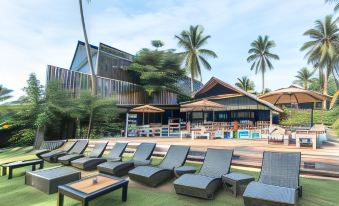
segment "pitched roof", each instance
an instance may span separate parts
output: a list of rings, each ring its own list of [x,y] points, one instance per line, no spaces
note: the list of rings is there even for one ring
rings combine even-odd
[[[266,106],[275,111],[279,112],[283,112],[281,109],[266,101],[258,98],[257,96],[249,93],[237,87],[231,85],[215,77],[212,77],[202,88],[195,93],[194,97],[198,99],[202,98],[213,99],[231,97],[242,96],[246,96]],[[203,94],[208,94],[208,93],[212,88],[217,86],[217,85],[221,86],[226,89],[219,91],[219,95],[218,93],[214,94],[210,93],[212,95],[208,96],[204,96]]]

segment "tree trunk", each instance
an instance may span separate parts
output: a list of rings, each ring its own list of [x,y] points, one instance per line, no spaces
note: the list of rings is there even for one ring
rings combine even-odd
[[[91,72],[91,91],[92,95],[96,95],[96,76],[93,65],[92,58],[90,50],[90,47],[87,35],[85,23],[84,17],[82,4],[82,0],[79,0],[79,4],[81,17],[82,26],[85,42],[86,51],[87,55],[88,62]]]
[[[34,148],[37,149],[39,148],[44,140],[44,135],[46,130],[46,126],[41,127],[37,128],[36,133],[34,145]]]
[[[91,131],[92,131],[92,127],[93,123],[92,124],[93,116],[93,111],[91,111],[89,121],[88,128],[87,139],[91,138],[90,137]]]
[[[265,92],[265,88],[264,77],[264,73],[262,70],[262,94],[266,93]]]
[[[191,96],[193,99],[194,94],[193,96],[194,90],[194,77],[192,71],[191,73]]]
[[[323,74],[323,93],[324,95],[328,95],[328,81],[329,71],[332,71],[330,70],[331,66],[330,63],[327,67],[327,69]],[[325,99],[323,102],[323,109],[326,109],[326,105],[327,101]]]

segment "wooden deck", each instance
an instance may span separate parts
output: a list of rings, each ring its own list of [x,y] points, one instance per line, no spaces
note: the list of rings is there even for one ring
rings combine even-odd
[[[261,168],[262,155],[263,151],[299,152],[302,154],[302,161],[301,166],[303,174],[339,178],[339,144],[334,142],[330,142],[322,145],[321,149],[314,150],[311,148],[297,148],[293,145],[287,146],[280,144],[268,144],[266,140],[249,140],[227,139],[208,140],[204,139],[197,139],[193,140],[189,139],[171,138],[158,138],[150,137],[148,138],[142,137],[132,138],[113,138],[96,140],[92,140],[91,144],[98,141],[108,140],[110,146],[119,141],[125,141],[129,142],[129,149],[133,149],[137,145],[142,142],[154,142],[158,144],[155,153],[157,155],[164,155],[168,147],[173,144],[180,145],[191,145],[191,151],[189,156],[189,160],[197,161],[201,161],[207,148],[219,148],[234,149],[234,155],[238,157],[233,160],[232,165],[254,168]]]

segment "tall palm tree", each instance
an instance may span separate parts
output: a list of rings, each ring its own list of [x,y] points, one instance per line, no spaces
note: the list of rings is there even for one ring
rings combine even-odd
[[[87,57],[88,62],[91,72],[91,93],[94,97],[95,96],[97,92],[96,89],[97,85],[96,84],[96,76],[95,71],[93,65],[92,58],[90,50],[90,45],[88,40],[85,22],[83,11],[82,0],[79,0],[79,4],[81,19],[82,27],[85,40],[85,44]],[[93,116],[93,112],[91,112],[89,120],[89,124],[88,128],[87,139],[88,137],[89,139],[92,128]],[[91,0],[87,0],[88,4]]]
[[[84,35],[86,52],[87,56],[88,63],[91,71],[91,83],[92,87],[91,91],[92,95],[96,95],[96,76],[92,60],[92,58],[90,50],[90,45],[88,40],[86,28],[84,16],[82,2],[82,0],[79,0],[79,4],[81,19],[83,33]],[[89,4],[91,0],[87,0],[87,1]]]
[[[323,81],[323,94],[327,95],[328,91],[328,78],[332,72],[334,75],[334,68],[338,61],[339,35],[339,31],[336,20],[333,20],[331,14],[325,17],[324,21],[316,20],[314,28],[307,30],[304,34],[305,36],[309,36],[311,40],[304,43],[300,50],[303,51],[307,50],[305,57],[309,58],[308,59],[308,63],[310,63],[314,66],[319,69],[319,73],[322,75]],[[324,108],[326,107],[326,104],[323,104]]]
[[[254,82],[250,80],[247,76],[242,76],[241,78],[237,78],[238,82],[234,84],[238,87],[242,89],[247,92],[252,91],[253,91],[255,87]]]
[[[309,88],[309,84],[313,83],[315,79],[313,78],[312,77],[315,71],[310,71],[305,67],[303,67],[303,68],[299,70],[297,75],[295,76],[297,80],[293,81],[294,84],[297,84],[303,86],[303,88],[307,90]]]
[[[12,97],[13,96],[9,95],[13,90],[8,89],[4,87],[1,85],[0,86],[0,102],[4,101]]]
[[[329,4],[334,3],[335,3],[334,11],[336,12],[339,11],[339,0],[325,0],[325,3],[331,3]]]
[[[262,93],[266,92],[265,91],[265,85],[264,76],[267,70],[267,69],[271,70],[274,68],[271,62],[271,60],[279,60],[279,56],[270,52],[271,49],[276,46],[275,42],[273,40],[269,40],[269,38],[266,34],[265,37],[259,36],[258,36],[257,40],[256,40],[251,43],[251,47],[248,52],[249,56],[248,55],[247,61],[248,63],[253,62],[251,66],[251,70],[255,69],[255,74],[259,73],[259,71],[262,75]]]
[[[185,61],[185,69],[190,73],[191,77],[191,90],[192,96],[194,91],[193,84],[194,79],[199,78],[201,79],[201,66],[208,70],[213,69],[207,60],[208,57],[217,58],[216,52],[202,47],[207,44],[207,40],[211,37],[210,35],[204,36],[203,31],[204,33],[204,28],[199,25],[195,26],[190,26],[189,31],[183,30],[180,35],[175,35],[175,37],[178,41],[178,46],[184,48],[185,51],[181,53],[184,57]]]

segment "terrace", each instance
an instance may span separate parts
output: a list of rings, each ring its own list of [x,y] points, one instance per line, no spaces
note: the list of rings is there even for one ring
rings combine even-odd
[[[185,196],[175,194],[172,182],[172,180],[156,188],[147,187],[130,180],[128,195],[128,201],[122,204],[124,205],[152,205],[225,205],[225,204],[234,206],[243,205],[242,197],[235,197],[229,192],[220,189],[214,200],[206,200]],[[13,179],[7,181],[7,177],[0,177],[0,190],[1,204],[6,205],[14,204],[19,206],[22,205],[55,205],[57,202],[57,194],[48,195],[42,192],[24,184],[24,169],[19,169],[14,172]],[[327,178],[319,178],[303,175],[301,178],[301,184],[303,187],[303,196],[299,201],[299,206],[309,206],[324,205],[333,206],[337,204],[336,197],[339,191],[337,179]],[[6,149],[1,150],[0,157],[0,164],[6,162],[11,161],[33,159],[32,147],[18,148]],[[116,191],[92,201],[89,205],[121,205],[120,195],[120,191]],[[235,171],[251,175],[257,178],[259,174],[257,169],[252,169],[232,165],[231,171]],[[80,203],[69,198],[65,198],[65,205],[80,205]],[[194,167],[198,169],[201,167],[199,162],[188,161],[186,164]],[[153,157],[152,165],[159,163],[159,157]],[[83,178],[96,172],[82,172]],[[59,164],[54,164],[46,163],[45,168],[52,167]],[[130,155],[126,154],[123,159],[129,159]],[[202,147],[202,145],[196,145],[194,148]],[[136,142],[142,141],[142,139],[137,139]],[[165,142],[159,142],[159,144],[165,144]],[[238,145],[239,149],[244,146]],[[217,145],[217,142],[212,143]]]

